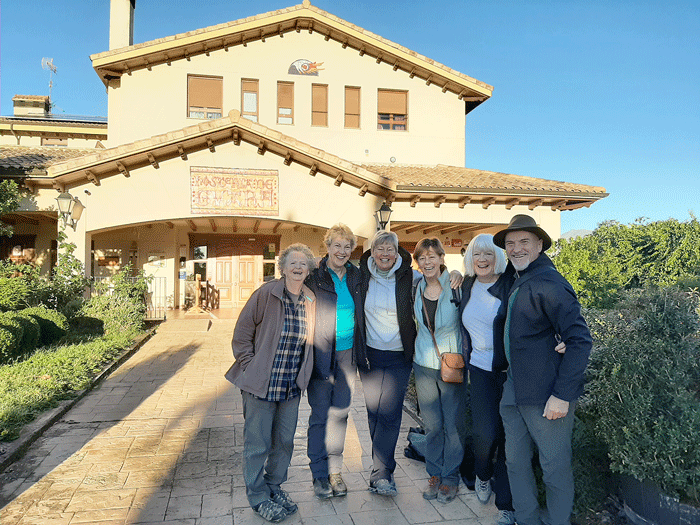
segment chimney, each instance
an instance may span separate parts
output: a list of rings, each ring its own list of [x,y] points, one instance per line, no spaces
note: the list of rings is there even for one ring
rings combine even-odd
[[[50,113],[50,98],[47,96],[15,95],[12,100],[13,102],[13,112],[15,117],[47,117]]]
[[[135,0],[110,0],[110,23],[109,50],[117,49],[133,45],[133,33]]]

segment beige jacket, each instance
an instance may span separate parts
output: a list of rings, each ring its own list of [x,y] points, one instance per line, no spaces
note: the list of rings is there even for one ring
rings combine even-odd
[[[284,321],[284,310],[282,299],[284,288],[284,280],[280,279],[265,283],[252,294],[242,310],[235,327],[232,342],[232,346],[235,362],[225,375],[226,379],[242,390],[262,398],[266,398],[274,359]],[[313,344],[316,300],[312,291],[305,284],[301,290],[306,299],[306,316],[307,326],[306,343],[300,371],[296,383],[302,391],[306,389],[312,372],[313,362]]]

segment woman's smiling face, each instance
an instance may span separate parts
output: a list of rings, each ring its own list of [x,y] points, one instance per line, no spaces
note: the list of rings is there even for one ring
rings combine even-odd
[[[379,245],[372,249],[371,254],[378,269],[382,271],[387,271],[394,267],[397,259],[397,252],[395,246],[390,242],[379,244]]]
[[[432,247],[431,247],[419,256],[416,261],[420,271],[426,278],[439,277],[441,268],[444,263],[444,255],[438,255]]]

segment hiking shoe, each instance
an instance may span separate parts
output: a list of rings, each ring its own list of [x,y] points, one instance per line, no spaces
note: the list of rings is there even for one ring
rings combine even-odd
[[[331,474],[329,477],[329,482],[332,489],[333,496],[339,497],[347,495],[347,487],[340,473],[336,474]]]
[[[387,479],[380,479],[374,482],[370,482],[369,491],[380,495],[389,496],[396,496],[398,492],[397,491],[396,486],[394,482]]]
[[[287,515],[291,515],[297,512],[298,506],[293,502],[288,493],[281,489],[277,492],[273,492],[271,495],[271,500],[276,503],[283,507],[287,514]]]
[[[319,498],[324,499],[329,498],[333,496],[333,490],[329,482],[328,478],[315,478],[313,481],[313,486],[315,495]]]
[[[457,495],[458,491],[458,486],[446,485],[441,485],[438,490],[437,497],[438,502],[443,503],[447,503],[455,499]]]
[[[498,519],[495,525],[514,525],[515,521],[514,512],[506,510],[500,510],[498,514]]]
[[[439,488],[441,480],[438,476],[432,476],[429,480],[426,488],[423,492],[423,498],[427,500],[431,500],[437,498]]]
[[[279,504],[271,500],[266,500],[253,507],[254,512],[256,513],[264,519],[270,522],[275,523],[279,522],[285,519],[288,515],[284,508]]]
[[[482,481],[477,475],[475,482],[475,492],[479,501],[483,504],[487,504],[490,498],[492,491],[490,480]]]

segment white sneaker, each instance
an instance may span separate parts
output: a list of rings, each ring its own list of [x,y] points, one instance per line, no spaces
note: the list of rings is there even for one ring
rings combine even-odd
[[[475,492],[479,501],[483,504],[487,504],[490,498],[492,491],[490,480],[483,481],[477,476],[475,480]]]
[[[495,525],[514,525],[515,521],[514,512],[506,510],[500,510],[498,514],[498,519]]]

